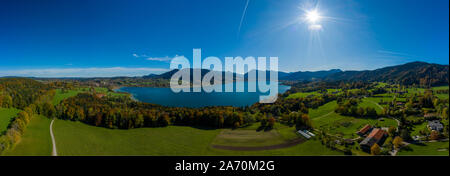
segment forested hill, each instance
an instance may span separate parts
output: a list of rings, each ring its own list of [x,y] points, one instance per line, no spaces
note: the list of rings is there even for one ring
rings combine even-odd
[[[9,108],[12,107],[22,109],[31,104],[36,103],[41,103],[45,101],[44,99],[49,97],[46,95],[52,94],[52,91],[49,85],[30,79],[26,78],[0,78],[0,107],[5,107]]]
[[[293,81],[291,80],[305,81],[309,81],[319,79],[321,79],[335,73],[343,72],[339,69],[330,69],[332,70],[318,71],[300,71],[287,74],[289,75],[279,76],[280,81],[281,80],[288,80]]]
[[[145,76],[143,76],[143,78],[154,79],[171,79],[173,75],[179,71],[181,70],[177,69],[173,69],[173,70],[163,73],[159,75],[152,74]],[[211,70],[204,69],[200,69],[201,73],[201,78],[203,78],[206,74],[210,72]],[[234,80],[241,80],[243,79],[243,75],[233,73]],[[195,69],[190,68],[189,70],[190,74],[190,79],[192,83],[193,77],[193,72]],[[226,79],[225,74],[228,72],[224,72],[218,72],[222,74],[222,80],[224,80]],[[228,81],[233,81],[231,80],[225,80]]]
[[[335,73],[327,76],[323,80],[330,81],[337,81],[341,80],[356,81],[377,81],[393,83],[397,83],[405,85],[420,85],[424,86],[445,85],[449,85],[449,66],[447,65],[432,64],[424,62],[412,62],[401,65],[386,67],[374,70],[368,71],[347,71]]]

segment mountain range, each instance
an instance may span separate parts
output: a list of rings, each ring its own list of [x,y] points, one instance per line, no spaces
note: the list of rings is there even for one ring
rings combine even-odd
[[[353,71],[343,71],[339,69],[334,69],[323,71],[301,71],[288,73],[286,72],[278,72],[278,79],[288,81],[365,81],[377,81],[403,84],[408,85],[416,84],[417,85],[425,85],[429,86],[436,85],[448,85],[449,81],[449,66],[447,65],[434,64],[423,62],[411,62],[405,64],[381,68],[373,70]],[[243,78],[248,81],[248,77],[252,72],[256,75],[265,73],[268,80],[271,71],[261,71],[253,70],[243,75],[234,73],[237,80]],[[152,74],[143,77],[145,78],[153,78],[170,79],[172,75],[179,70],[175,69],[159,75]],[[202,77],[210,70],[202,69]],[[222,72],[223,77],[226,72]]]

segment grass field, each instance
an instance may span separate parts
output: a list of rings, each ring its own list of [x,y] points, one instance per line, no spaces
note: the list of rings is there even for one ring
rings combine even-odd
[[[434,94],[440,99],[449,99],[449,94],[447,94],[443,93],[445,94]],[[433,87],[432,90],[447,90],[450,88],[447,86],[441,86],[437,87]]]
[[[299,137],[295,132],[295,127],[291,127],[277,123],[275,124],[274,129],[267,131],[258,129],[260,123],[255,123],[248,127],[243,128],[239,129],[223,129],[215,138],[211,144],[217,145],[236,146],[267,146],[285,143],[286,141],[294,139]]]
[[[315,96],[321,94],[317,92],[298,92],[296,93],[290,94],[287,98],[287,99],[298,98],[304,98],[310,95],[311,95]]]
[[[121,92],[120,93],[118,92],[110,91],[106,88],[102,87],[96,87],[95,90],[98,93],[102,93],[106,94],[106,95],[111,97],[120,96],[129,96],[129,94]]]
[[[309,109],[309,115],[311,119],[320,118],[325,115],[331,112],[335,112],[334,111],[337,106],[337,102],[336,101],[332,101],[330,102],[325,104],[315,109]]]
[[[186,155],[190,156],[195,155],[341,155],[341,153],[324,147],[317,141],[310,141],[291,147],[282,149],[259,151],[234,151],[215,149],[211,147],[212,142],[216,140],[216,136],[221,133],[222,129],[201,129],[189,127],[176,126],[172,126],[161,128],[145,128],[125,130],[114,130],[86,125],[79,122],[56,120],[54,125],[54,129],[59,155],[163,155],[167,156],[178,155]],[[279,133],[280,137],[285,137],[287,130]],[[248,129],[239,129],[235,131],[244,130],[250,130]]]
[[[420,135],[420,131],[425,129],[426,127],[427,129],[427,122],[423,122],[422,124],[416,125],[414,126],[412,131],[411,132],[411,136],[415,136]]]
[[[319,128],[326,129],[329,133],[334,134],[339,134],[346,138],[350,138],[355,137],[355,132],[365,125],[368,124],[384,127],[397,126],[397,122],[392,119],[384,119],[382,121],[375,119],[362,118],[358,118],[347,116],[343,116],[338,114],[333,111],[337,105],[336,101],[332,101],[316,109],[310,109],[309,113],[311,120],[312,118],[312,123],[315,128]],[[378,110],[379,108],[374,104],[370,102],[366,102],[368,106],[372,106]]]
[[[217,136],[212,143],[216,145],[237,146],[267,146],[271,145],[280,144],[285,141],[281,136],[276,130],[264,131],[265,130],[260,131],[252,130],[241,130],[223,129]]]
[[[79,93],[84,92],[80,89],[74,90],[68,90],[67,92],[63,93],[61,89],[57,89],[55,95],[52,100],[52,104],[55,105],[59,104],[61,101],[67,98],[69,98],[75,96]]]
[[[2,135],[6,130],[11,121],[20,111],[20,110],[13,108],[0,108],[0,135]]]
[[[376,104],[378,102],[371,100],[373,99],[365,98],[358,104],[358,107],[364,107],[362,108],[370,107],[374,108],[378,114],[381,114],[382,112],[382,108],[380,107]]]
[[[387,83],[379,82],[376,83],[378,84],[374,87],[378,88],[382,88],[388,85]]]
[[[413,155],[426,156],[433,156],[437,155],[442,156],[449,156],[449,142],[426,142],[428,143],[418,144],[412,144],[408,145],[409,151],[408,149],[404,149],[400,151],[399,151],[398,155],[409,156]]]
[[[27,127],[25,132],[21,140],[13,149],[6,152],[5,155],[18,156],[50,156],[52,149],[51,139],[49,131],[49,127],[51,119],[47,118],[43,116],[34,116],[31,120]]]
[[[77,95],[78,93],[87,92],[89,91],[89,88],[85,87],[83,88],[79,88],[71,90],[67,90],[69,91],[63,93],[61,89],[56,89],[56,91],[55,95],[52,100],[52,104],[55,105],[59,104],[63,100]],[[95,90],[98,93],[103,93],[107,95],[108,96],[128,96],[128,94],[124,93],[113,92],[108,90],[107,88],[100,87],[96,87]]]
[[[351,138],[356,137],[356,132],[366,124],[370,124],[374,126],[387,127],[393,126],[397,126],[397,122],[395,120],[386,118],[381,121],[376,119],[360,118],[356,118],[348,116],[343,116],[334,112],[329,115],[321,118],[312,119],[314,128],[325,129],[332,134],[338,134],[346,138]]]

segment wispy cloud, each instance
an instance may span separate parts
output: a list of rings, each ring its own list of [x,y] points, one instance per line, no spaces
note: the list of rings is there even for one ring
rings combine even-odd
[[[173,59],[173,58],[180,57],[177,55],[174,57],[164,56],[166,57],[151,57],[147,55],[143,54],[144,55],[139,55],[135,53],[132,54],[132,55],[137,58],[145,58],[147,60],[152,61],[156,61],[167,62]]]
[[[6,70],[0,70],[0,77],[5,76],[11,76],[34,77],[47,77],[51,78],[56,77],[105,77],[126,76],[138,76],[147,75],[153,73],[160,73],[168,71],[170,69],[158,68],[147,68],[143,67],[139,68],[123,67],[112,67],[102,68],[93,67],[89,68],[55,68],[33,69],[28,69]]]
[[[238,36],[241,30],[242,25],[245,17],[246,13],[249,3],[250,0],[247,0],[242,14],[238,29]]]
[[[396,56],[401,56],[413,58],[417,57],[419,56],[412,55],[405,53],[393,51],[383,50],[378,50],[378,53],[391,55]]]

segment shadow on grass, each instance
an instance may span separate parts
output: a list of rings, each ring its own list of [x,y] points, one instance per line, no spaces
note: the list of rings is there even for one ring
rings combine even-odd
[[[273,128],[274,127],[266,126],[262,126],[258,127],[256,131],[258,132],[262,131],[267,132],[272,130]]]

